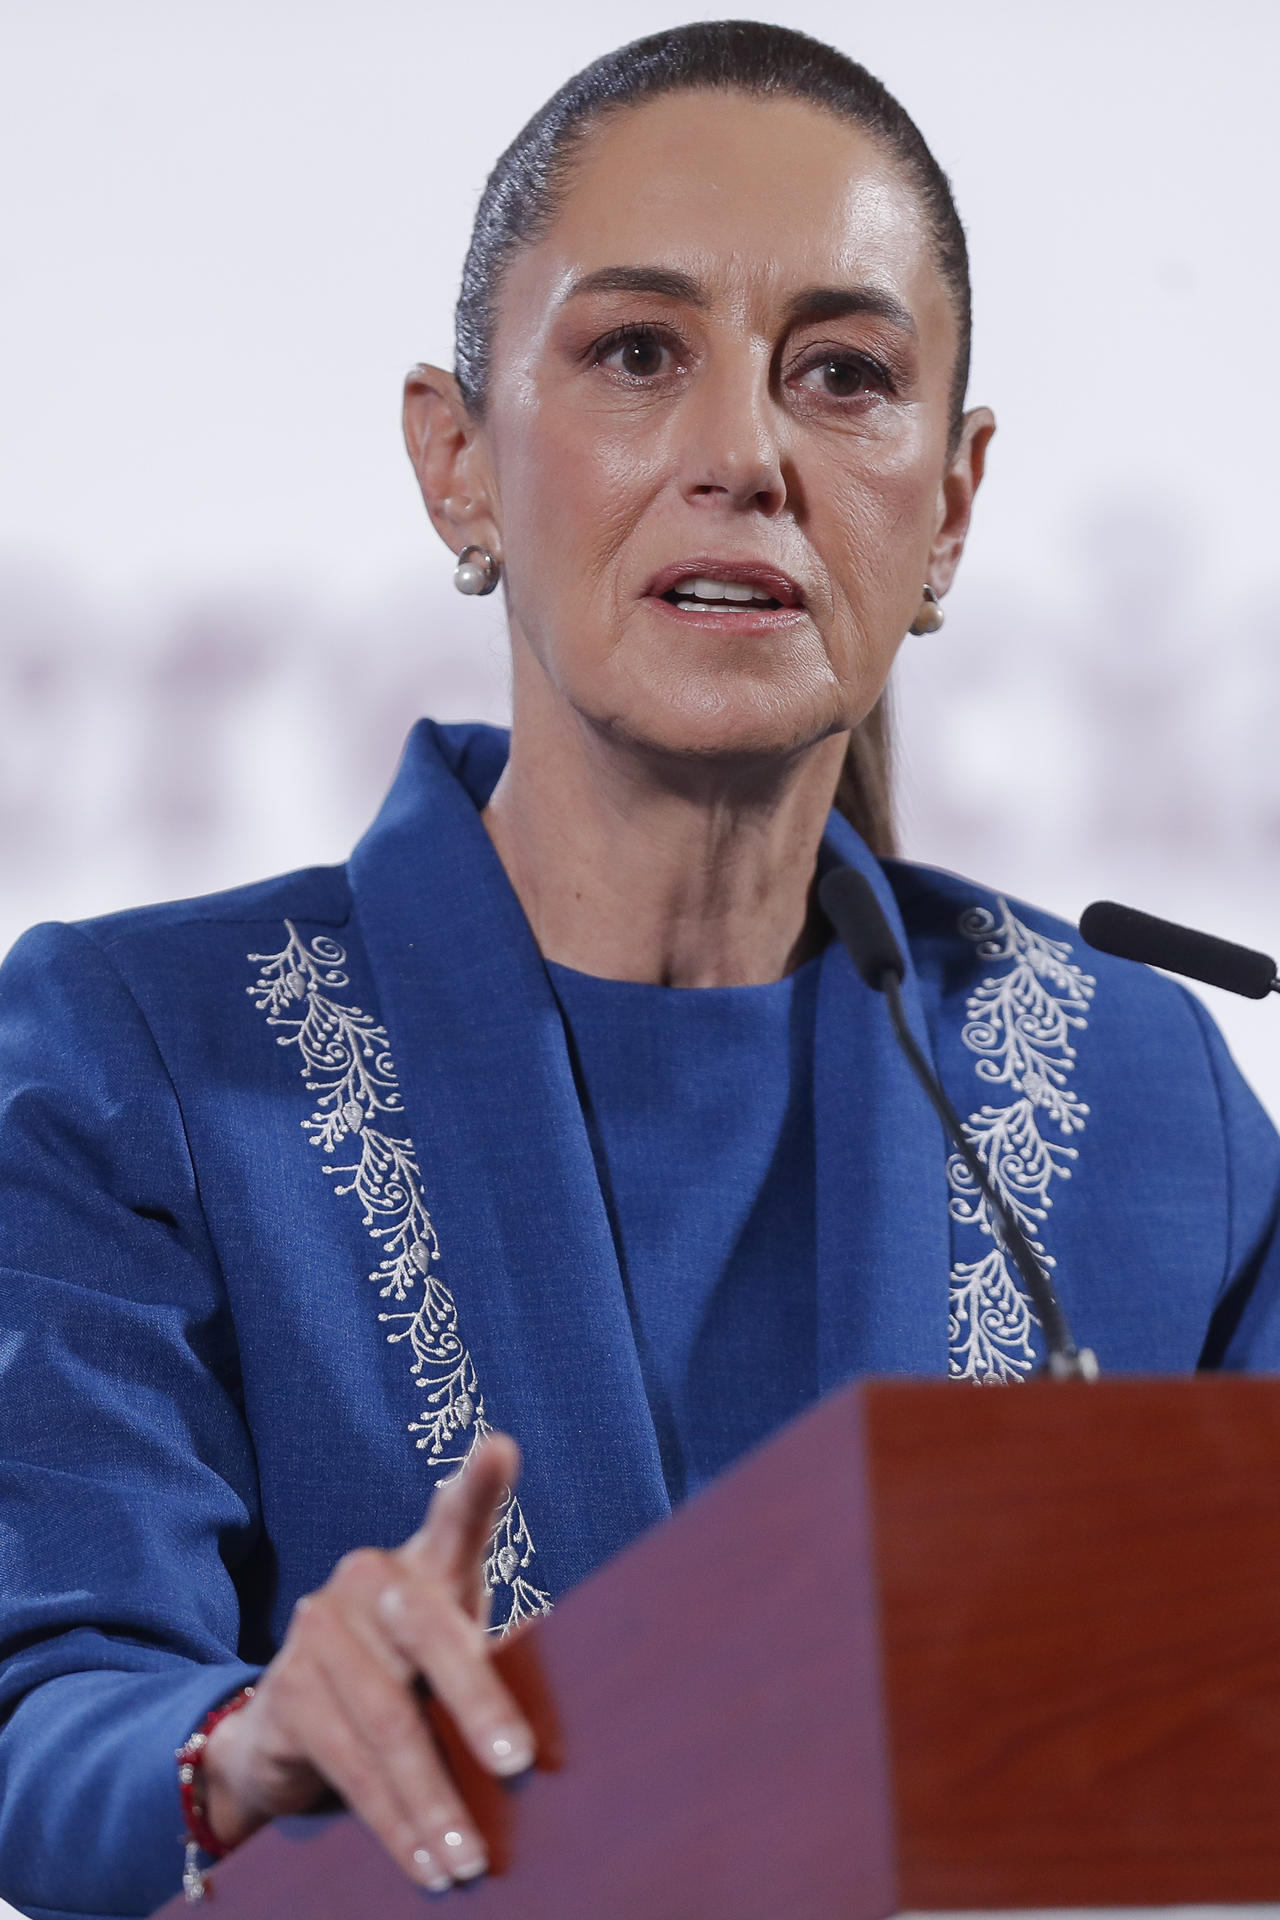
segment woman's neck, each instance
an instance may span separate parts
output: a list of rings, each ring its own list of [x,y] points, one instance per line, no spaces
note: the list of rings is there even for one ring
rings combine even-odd
[[[816,858],[842,762],[845,736],[835,736],[778,766],[747,768],[665,763],[657,756],[611,742],[574,715],[545,726],[515,727],[510,760],[483,818],[545,958],[605,978],[687,987],[757,984],[779,979],[804,961],[820,944],[811,915],[811,884]]]

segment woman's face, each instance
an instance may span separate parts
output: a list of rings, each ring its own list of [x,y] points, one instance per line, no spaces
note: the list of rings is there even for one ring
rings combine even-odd
[[[962,449],[958,492],[946,445],[957,326],[914,195],[891,159],[861,130],[800,102],[701,92],[671,95],[609,117],[586,138],[549,232],[514,258],[502,286],[485,420],[478,441],[504,564],[515,655],[517,713],[527,674],[612,738],[674,754],[742,757],[792,752],[855,725],[874,704],[927,581],[944,588],[958,552],[981,454]]]

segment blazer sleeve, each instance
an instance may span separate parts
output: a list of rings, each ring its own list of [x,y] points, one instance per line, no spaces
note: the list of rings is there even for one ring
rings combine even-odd
[[[213,1705],[253,1678],[255,1667],[241,1657],[237,1580],[260,1536],[254,1456],[240,1403],[236,1347],[219,1268],[205,1225],[178,1098],[138,1004],[92,937],[69,927],[42,927],[22,939],[0,971],[0,1853],[0,1892],[30,1915],[145,1915],[179,1888],[182,1856],[174,1750]]]
[[[1186,996],[1199,1023],[1216,1089],[1224,1140],[1226,1171],[1226,1257],[1221,1294],[1201,1359],[1201,1367],[1263,1371],[1280,1370],[1280,1135],[1233,1060],[1219,1030],[1200,1000],[1188,992]]]

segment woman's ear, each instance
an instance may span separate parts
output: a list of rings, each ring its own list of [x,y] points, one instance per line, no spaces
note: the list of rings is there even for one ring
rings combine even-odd
[[[930,552],[928,579],[937,593],[944,594],[950,586],[962,554],[969,527],[975,495],[983,477],[988,446],[997,425],[990,408],[980,407],[965,413],[958,447],[948,464],[939,492],[937,528]]]
[[[478,422],[472,414],[453,375],[437,367],[419,364],[406,376],[403,412],[404,439],[431,521],[445,544],[455,553],[469,545],[481,546],[500,561],[501,549],[496,510],[496,495]]]

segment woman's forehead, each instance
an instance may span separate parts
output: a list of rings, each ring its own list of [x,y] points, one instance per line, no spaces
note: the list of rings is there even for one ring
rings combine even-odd
[[[714,290],[752,285],[784,298],[798,286],[872,280],[892,290],[925,321],[929,307],[947,305],[916,195],[892,153],[863,129],[804,101],[686,90],[608,115],[581,142],[548,231],[512,263],[508,291],[524,309],[559,304],[568,288],[602,269],[630,264],[669,265]]]

